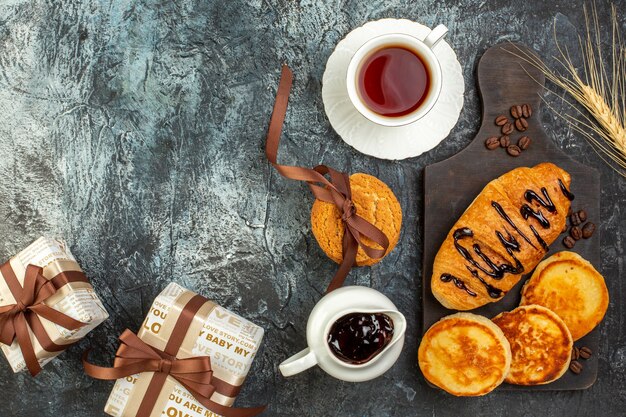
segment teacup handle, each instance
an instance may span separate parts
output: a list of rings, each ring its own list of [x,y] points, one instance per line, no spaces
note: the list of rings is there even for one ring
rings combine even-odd
[[[279,370],[283,376],[288,377],[297,374],[310,368],[318,364],[318,362],[314,352],[307,348],[296,354],[284,361],[279,365]]]
[[[426,37],[423,41],[425,45],[432,49],[439,42],[444,38],[448,31],[448,28],[444,25],[440,24],[432,30]]]

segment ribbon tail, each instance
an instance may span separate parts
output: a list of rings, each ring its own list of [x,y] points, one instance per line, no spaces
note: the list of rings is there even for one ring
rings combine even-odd
[[[325,188],[310,182],[308,182],[309,187],[315,198],[322,201],[334,204],[335,202],[329,186],[329,188]]]
[[[39,363],[30,338],[30,335],[26,319],[22,313],[15,316],[13,323],[14,323],[16,338],[28,369],[30,373],[34,378],[42,369]]]
[[[276,165],[279,140],[280,138],[288,104],[289,96],[293,80],[293,74],[287,65],[283,65],[281,72],[281,76],[277,92],[274,106],[267,134],[268,139],[266,147],[266,155],[268,160]]]
[[[344,242],[343,259],[338,270],[337,270],[328,287],[325,293],[329,293],[341,287],[355,262],[358,248],[357,242],[352,234],[347,230],[344,231]]]
[[[69,330],[78,330],[86,324],[77,320],[59,311],[52,308],[45,304],[41,303],[30,307],[29,310],[46,319]]]
[[[115,367],[111,368],[98,366],[93,364],[88,361],[88,357],[91,349],[87,349],[82,356],[82,363],[86,374],[96,379],[105,380],[115,380],[143,372],[156,372],[158,369],[158,360],[148,359],[144,361],[138,361],[125,366]]]
[[[56,344],[50,337],[42,323],[40,317],[36,314],[27,314],[27,321],[35,337],[43,349],[49,352],[59,352],[65,350],[74,344],[78,342],[78,341],[71,342],[66,344]]]
[[[11,345],[15,337],[15,331],[12,317],[0,316],[0,342],[9,346]]]
[[[358,244],[370,258],[379,259],[383,257],[386,253],[390,243],[386,235],[378,228],[357,214],[347,220],[347,226],[355,236],[355,238]],[[366,245],[361,238],[361,235],[365,236],[378,245],[383,249],[379,249]]]
[[[118,379],[116,375],[113,374],[113,369],[99,366],[91,364],[88,360],[89,352],[90,354],[91,349],[87,349],[83,354],[81,358],[84,370],[87,375],[97,379],[106,380],[114,380]]]

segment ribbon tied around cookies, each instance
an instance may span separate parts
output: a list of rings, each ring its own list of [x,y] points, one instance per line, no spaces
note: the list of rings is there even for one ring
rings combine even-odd
[[[76,330],[82,327],[83,323],[45,304],[44,301],[56,293],[57,289],[52,281],[47,279],[43,274],[43,268],[33,265],[28,265],[25,273],[23,289],[19,284],[12,270],[8,273],[6,263],[2,268],[2,272],[8,284],[14,282],[9,285],[17,303],[0,307],[0,342],[10,346],[17,339],[28,369],[33,376],[39,373],[41,369],[32,344],[29,332],[30,327],[38,340],[50,340],[38,317],[44,318],[69,330]],[[42,343],[45,349],[52,343]]]
[[[341,219],[345,227],[342,243],[342,252],[343,258],[339,268],[327,288],[327,293],[342,286],[351,268],[355,263],[359,246],[370,258],[379,259],[384,256],[389,246],[389,240],[383,232],[359,215],[353,202],[348,175],[323,165],[319,165],[312,169],[294,166],[281,165],[277,163],[277,154],[282,129],[287,109],[289,95],[293,79],[293,75],[289,67],[283,64],[280,82],[268,130],[266,145],[266,156],[270,162],[282,176],[291,179],[307,182],[315,198],[335,205],[341,213]],[[380,247],[370,246],[363,241],[363,236]],[[330,181],[326,178],[326,174],[330,177]]]

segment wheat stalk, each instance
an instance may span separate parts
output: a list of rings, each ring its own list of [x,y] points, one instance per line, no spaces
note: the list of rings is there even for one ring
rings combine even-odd
[[[564,118],[575,130],[583,135],[593,146],[602,159],[621,175],[626,177],[626,49],[623,44],[617,18],[617,12],[614,4],[611,10],[612,38],[610,67],[602,53],[600,27],[596,7],[594,3],[589,14],[586,6],[583,7],[586,26],[585,36],[578,39],[583,58],[583,69],[579,72],[576,68],[567,48],[563,48],[558,41],[555,24],[554,37],[560,56],[553,57],[561,67],[562,74],[550,68],[537,56],[517,48],[520,54],[512,53],[538,68],[553,84],[562,89],[581,105],[582,109],[570,101],[563,100],[575,111],[575,115],[557,112],[559,116]],[[557,93],[547,88],[552,93]]]

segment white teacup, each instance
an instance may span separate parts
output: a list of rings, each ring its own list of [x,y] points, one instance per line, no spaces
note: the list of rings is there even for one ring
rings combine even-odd
[[[385,126],[400,126],[412,123],[426,115],[433,107],[440,95],[442,84],[442,72],[440,64],[432,48],[447,35],[448,29],[443,25],[438,25],[422,40],[406,34],[398,33],[386,34],[370,39],[357,50],[350,61],[347,71],[347,89],[350,100],[357,110],[365,117],[375,123]],[[384,116],[368,108],[359,95],[358,78],[362,65],[372,53],[391,46],[396,47],[400,46],[416,52],[427,67],[430,80],[427,96],[415,110],[408,114],[401,116]]]
[[[307,348],[291,357],[280,364],[279,368],[283,376],[291,376],[318,365],[326,372],[334,377],[345,381],[358,382],[369,380],[378,377],[388,370],[396,361],[402,349],[406,327],[406,319],[389,299],[379,292],[368,287],[356,286],[348,286],[333,291],[322,298],[312,310],[307,323]],[[368,361],[362,364],[353,364],[340,360],[331,350],[326,339],[332,326],[340,317],[351,313],[382,313],[392,318],[394,329],[392,338],[382,351]]]

